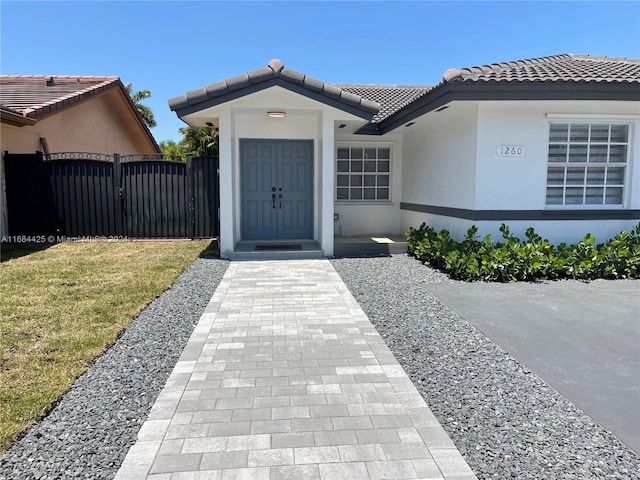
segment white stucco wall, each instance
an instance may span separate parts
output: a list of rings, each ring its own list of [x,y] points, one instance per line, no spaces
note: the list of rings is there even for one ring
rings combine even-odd
[[[628,121],[632,123],[631,134],[633,158],[640,159],[640,143],[637,129],[640,118],[640,104],[631,102],[521,101],[503,102],[481,102],[478,107],[477,152],[477,168],[475,208],[479,210],[507,209],[516,210],[541,210],[546,208],[545,201],[549,128],[550,120],[546,114],[566,114],[576,122],[605,121]],[[630,186],[627,190],[626,207],[640,208],[640,172],[636,171],[634,176],[629,168],[627,181]],[[497,146],[510,144],[525,146],[526,156],[522,158],[501,158],[496,155]],[[626,118],[636,114],[638,119]]]
[[[402,153],[403,143],[402,136],[397,133],[380,136],[345,134],[337,133],[334,151],[335,158],[335,149],[339,147],[386,147],[391,149],[390,176],[390,196],[389,201],[343,201],[336,200],[334,208],[339,218],[334,221],[335,233],[343,236],[397,234],[402,232],[400,205],[402,194]],[[333,167],[337,169],[337,159]],[[336,198],[335,190],[332,198]]]
[[[637,102],[533,101],[496,101],[492,102],[471,102],[463,108],[454,103],[451,108],[440,113],[432,112],[414,126],[420,129],[406,135],[404,145],[403,202],[459,208],[479,211],[518,210],[540,211],[551,210],[545,203],[549,121],[548,114],[572,121],[623,121],[631,123],[631,162],[627,167],[625,209],[640,209],[640,106]],[[638,220],[556,220],[521,221],[505,220],[512,232],[523,238],[526,228],[533,226],[539,234],[555,243],[579,241],[587,231],[603,241],[622,230],[632,228]],[[403,229],[425,222],[437,229],[447,228],[455,238],[461,238],[469,227],[474,224],[478,226],[482,235],[490,233],[496,238],[501,238],[499,231],[501,221],[474,221],[440,215],[402,211]],[[496,150],[499,145],[516,145],[525,147],[527,153],[521,158],[504,158],[497,155]],[[476,123],[470,120],[475,109]],[[464,110],[468,113],[463,118],[459,116]],[[592,210],[604,207],[588,207]],[[444,116],[449,111],[450,118]]]
[[[469,209],[473,208],[475,197],[475,174],[477,111],[477,105],[470,103],[458,103],[441,112],[434,112],[417,120],[415,124],[409,127],[399,127],[404,135],[403,155],[402,201],[408,203]]]

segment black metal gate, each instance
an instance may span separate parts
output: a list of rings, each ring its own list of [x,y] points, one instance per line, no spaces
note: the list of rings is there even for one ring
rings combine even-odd
[[[25,155],[4,153],[9,231],[10,236],[59,235],[74,237],[186,238],[211,238],[219,235],[219,198],[218,159],[214,157],[188,157],[186,163],[159,159],[159,154],[126,156],[89,153],[60,153],[44,156],[40,153]]]

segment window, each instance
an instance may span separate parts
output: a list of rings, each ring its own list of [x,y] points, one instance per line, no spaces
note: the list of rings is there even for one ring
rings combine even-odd
[[[629,149],[629,124],[583,123],[550,123],[550,129],[547,176],[546,204],[550,206],[575,206],[604,205],[623,206],[627,160]]]
[[[372,201],[390,201],[390,163],[391,151],[390,147],[368,147],[338,147],[337,152],[337,177],[336,181],[337,191],[337,200]]]

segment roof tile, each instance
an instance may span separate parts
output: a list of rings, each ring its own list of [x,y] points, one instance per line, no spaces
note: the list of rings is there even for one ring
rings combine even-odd
[[[227,85],[225,81],[221,81],[206,86],[205,89],[208,95],[220,95],[226,92],[227,92]]]
[[[269,67],[265,67],[258,69],[254,70],[247,73],[250,83],[253,84],[259,83],[268,79],[273,76],[273,72]]]
[[[388,85],[328,84],[285,67],[281,60],[274,59],[269,62],[268,66],[206,87],[205,97],[189,94],[169,100],[170,107],[175,110],[200,102],[202,98],[213,98],[235,90],[280,76],[287,81],[301,85],[307,89],[341,101],[346,104],[374,113],[372,123],[379,123],[392,116],[441,85],[448,83],[463,83],[485,82],[498,83],[549,82],[587,82],[640,84],[640,59],[631,59],[568,54],[511,61],[463,68],[453,68],[446,71],[441,82],[437,86],[419,85]]]
[[[361,102],[361,98],[360,96],[342,89],[341,93],[340,95],[342,100],[355,106],[359,106]]]
[[[268,63],[268,67],[277,75],[279,75],[282,70],[284,69],[284,65],[282,61],[279,59],[273,59]]]
[[[65,76],[25,75],[0,75],[0,105],[10,108],[24,115],[34,118],[39,115],[98,93],[113,86],[120,81],[118,76]],[[52,79],[53,83],[47,86],[47,78]]]
[[[334,98],[340,98],[341,89],[339,87],[329,84],[325,84],[323,88],[323,92],[327,95]]]
[[[308,90],[325,96],[349,106],[360,110],[360,115],[367,116],[378,112],[380,105],[373,100],[360,98],[357,93],[349,92],[345,95],[341,88],[309,77],[303,73],[286,68],[280,59],[272,59],[266,67],[250,71],[242,75],[236,76],[187,93],[183,95],[169,99],[169,105],[172,110],[179,110],[196,105],[206,100],[214,99],[228,93],[232,92],[276,78],[282,78],[282,82],[288,82],[293,85],[300,85]]]
[[[428,92],[432,88],[428,86],[408,86],[386,85],[361,85],[352,84],[348,85],[338,85],[342,90],[362,97],[361,103],[363,107],[366,102],[381,104],[379,112],[373,118],[372,123],[378,123],[411,103]]]
[[[306,76],[304,80],[304,86],[314,91],[321,92],[323,88],[324,84],[322,81]]]
[[[232,91],[237,90],[246,86],[249,85],[249,75],[246,73],[241,75],[236,76],[226,79],[226,83],[227,85],[228,91]]]
[[[281,76],[295,83],[302,85],[304,84],[305,75],[303,73],[295,71],[290,69],[284,68],[282,71]]]
[[[443,82],[596,82],[619,83],[640,83],[640,60],[624,58],[566,54],[505,62],[488,65],[447,70],[443,77]]]

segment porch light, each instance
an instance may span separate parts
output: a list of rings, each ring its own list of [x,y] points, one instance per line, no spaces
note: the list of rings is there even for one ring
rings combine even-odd
[[[285,118],[286,116],[286,112],[276,111],[271,111],[266,113],[269,118]]]

